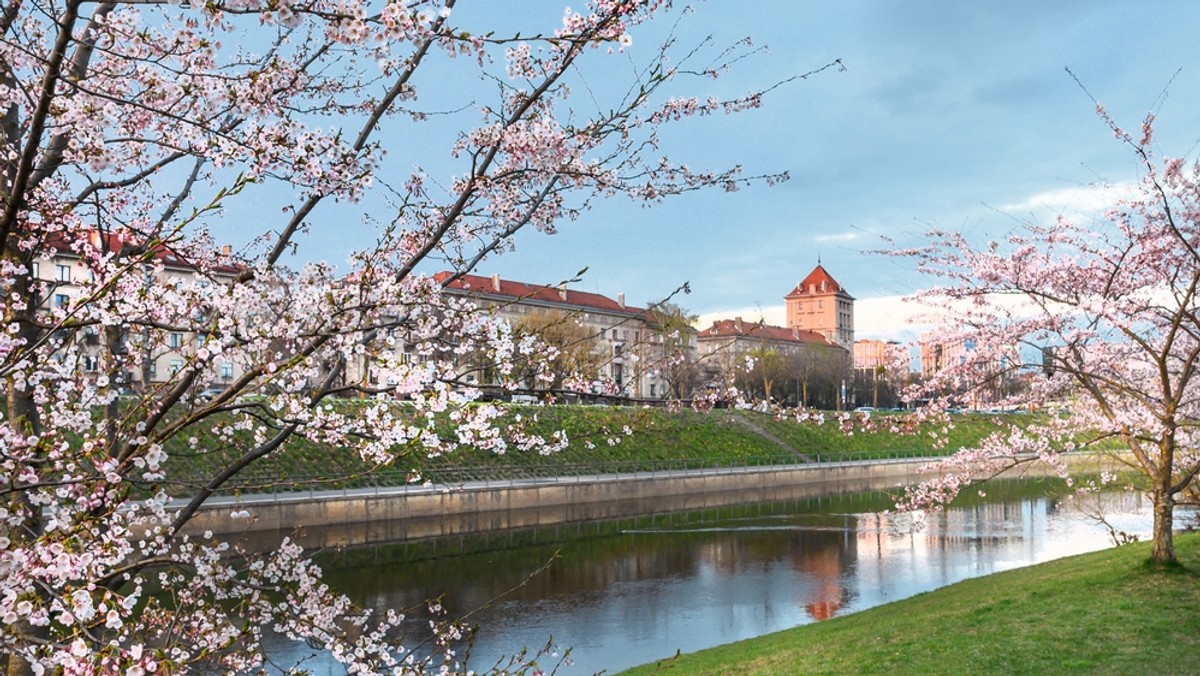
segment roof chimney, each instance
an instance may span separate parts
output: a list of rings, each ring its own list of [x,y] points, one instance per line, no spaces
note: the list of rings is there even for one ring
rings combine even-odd
[[[221,247],[221,254],[228,257],[232,255],[232,245],[226,244]]]
[[[623,309],[625,308],[625,295],[622,291],[617,294],[617,302],[619,306]]]
[[[742,319],[740,316],[735,318],[735,330],[740,333],[742,330]]]
[[[500,278],[498,274],[493,274],[491,279],[493,290],[498,293],[501,291],[501,283]]]
[[[558,289],[561,300],[566,301],[567,299],[567,290],[566,285],[567,284],[563,283],[559,285]]]
[[[797,340],[801,339],[800,338],[800,329],[797,327],[793,327],[792,332],[793,330],[793,338]]]

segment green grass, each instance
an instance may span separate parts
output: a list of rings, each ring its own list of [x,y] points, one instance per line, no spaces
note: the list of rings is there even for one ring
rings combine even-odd
[[[507,422],[513,422],[519,414],[524,424],[545,435],[562,428],[572,442],[566,450],[547,456],[513,450],[502,455],[466,446],[446,456],[431,459],[416,449],[395,449],[399,457],[391,467],[377,468],[359,459],[352,453],[298,439],[255,464],[244,476],[243,490],[288,489],[298,479],[332,488],[401,483],[410,472],[432,477],[448,467],[544,474],[584,471],[599,464],[620,463],[629,468],[687,462],[689,466],[732,466],[843,455],[858,458],[884,456],[898,451],[913,454],[940,454],[975,442],[996,428],[996,421],[986,416],[957,416],[946,446],[936,447],[929,433],[941,426],[908,436],[882,430],[845,435],[832,420],[821,425],[776,420],[767,415],[744,411],[719,410],[704,414],[686,410],[672,413],[663,409],[597,406],[510,406],[506,413]],[[235,444],[222,443],[208,427],[190,430],[168,444],[167,474],[173,481],[192,482],[204,480],[249,444],[248,433],[237,432]],[[187,446],[188,437],[195,437],[205,453],[193,453]],[[232,418],[218,419],[217,424],[231,424]],[[635,431],[631,436],[621,431],[627,427]]]
[[[1072,673],[1103,674],[1200,674],[1200,533],[1175,537],[1180,566],[1161,569],[1148,565],[1148,542],[1064,559],[975,579],[861,612],[683,656],[675,660],[631,669],[627,674],[671,673],[676,674],[1049,674]]]

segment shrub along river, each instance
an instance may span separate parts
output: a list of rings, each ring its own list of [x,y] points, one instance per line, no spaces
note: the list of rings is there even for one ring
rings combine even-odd
[[[861,610],[972,577],[1111,546],[1108,530],[1083,512],[1095,510],[1095,496],[1082,512],[1058,482],[1026,480],[990,484],[986,496],[969,495],[944,513],[930,514],[924,529],[914,531],[910,515],[880,513],[892,504],[885,492],[842,494],[832,485],[828,496],[786,499],[721,508],[566,525],[548,529],[463,537],[433,542],[377,545],[324,554],[319,559],[332,585],[371,607],[423,608],[424,600],[439,597],[451,613],[475,612],[470,621],[480,627],[472,640],[456,647],[474,669],[483,671],[525,646],[534,651],[549,644],[571,661],[559,673],[589,674],[623,668]],[[1101,496],[1109,523],[1121,530],[1149,532],[1149,502],[1135,493],[1112,493]],[[284,667],[299,663],[316,674],[342,674],[342,669],[318,650],[279,638],[270,646],[274,662]],[[411,612],[410,643],[418,642],[429,625],[427,612]],[[548,656],[538,661],[548,672],[557,660]]]

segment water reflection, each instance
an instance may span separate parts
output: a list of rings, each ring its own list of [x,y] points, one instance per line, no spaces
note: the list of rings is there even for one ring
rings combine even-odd
[[[332,584],[368,606],[412,608],[443,592],[446,606],[457,609],[485,608],[472,617],[481,627],[473,643],[471,664],[482,669],[522,646],[540,647],[550,639],[571,649],[575,665],[562,673],[610,671],[669,656],[677,650],[688,652],[851,612],[980,575],[1108,546],[1106,531],[1063,503],[1044,496],[1042,486],[1026,484],[991,489],[991,495],[929,517],[925,529],[914,533],[910,516],[877,513],[889,504],[883,494],[813,498],[633,519],[594,526],[595,535],[558,544],[534,544],[461,556],[403,562],[393,546],[328,555],[323,563]],[[1150,510],[1136,494],[1108,496],[1107,510],[1145,521]],[[275,648],[284,665],[311,651],[283,643]],[[414,637],[428,625],[419,612],[411,621]],[[557,559],[542,574],[526,578],[556,555]]]

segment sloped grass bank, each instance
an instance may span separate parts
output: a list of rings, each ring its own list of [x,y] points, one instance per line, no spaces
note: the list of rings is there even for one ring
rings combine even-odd
[[[838,618],[679,657],[672,661],[635,668],[625,674],[772,674],[1061,674],[1200,673],[1200,534],[1182,534],[1175,538],[1180,567],[1161,569],[1148,565],[1148,542],[1059,560],[965,581],[938,590]]]
[[[445,456],[430,458],[417,448],[397,448],[398,459],[389,466],[377,467],[363,461],[350,452],[297,439],[256,463],[239,477],[241,490],[286,490],[292,487],[323,487],[336,488],[399,484],[415,476],[438,478],[438,473],[452,473],[458,479],[470,478],[472,471],[536,474],[577,473],[601,466],[619,466],[625,470],[671,466],[736,466],[845,457],[856,458],[943,454],[971,444],[996,429],[997,419],[985,416],[957,416],[945,445],[936,445],[931,434],[942,426],[907,435],[891,433],[882,424],[879,431],[844,433],[831,418],[822,425],[776,420],[768,415],[746,411],[719,410],[708,413],[641,408],[596,406],[511,407],[506,410],[506,424],[519,422],[531,431],[547,435],[558,429],[566,432],[571,445],[564,450],[548,455],[512,450],[503,454],[465,446]],[[197,454],[182,437],[168,448],[167,476],[184,484],[203,480],[236,456],[238,450],[218,441],[216,435],[195,429]]]

